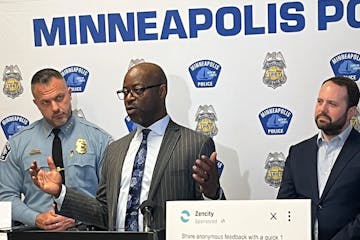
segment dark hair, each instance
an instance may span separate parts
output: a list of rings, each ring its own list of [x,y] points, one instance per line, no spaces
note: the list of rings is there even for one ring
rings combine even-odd
[[[348,108],[352,107],[353,106],[357,106],[359,102],[360,93],[357,85],[352,79],[345,77],[339,76],[335,76],[324,81],[322,85],[326,84],[325,83],[330,81],[340,86],[345,86],[347,90],[348,96]]]
[[[50,79],[53,77],[57,78],[58,79],[63,79],[63,77],[60,72],[54,69],[49,68],[45,68],[45,69],[40,70],[34,74],[31,81],[31,85],[38,84],[36,83],[45,84],[49,83]]]

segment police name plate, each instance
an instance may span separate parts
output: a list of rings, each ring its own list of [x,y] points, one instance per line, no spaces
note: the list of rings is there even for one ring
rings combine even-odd
[[[311,240],[311,219],[310,200],[247,200],[203,201],[168,201],[166,204],[166,239],[177,240],[188,240],[193,239],[216,240],[236,239],[249,240]]]

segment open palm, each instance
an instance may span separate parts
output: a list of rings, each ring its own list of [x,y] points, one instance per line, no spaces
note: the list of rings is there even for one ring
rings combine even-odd
[[[60,196],[59,195],[61,190],[62,178],[60,174],[57,170],[52,158],[50,156],[47,160],[50,171],[46,171],[43,169],[38,168],[37,163],[35,160],[30,167],[30,174],[35,185],[37,185],[41,190],[56,197]]]

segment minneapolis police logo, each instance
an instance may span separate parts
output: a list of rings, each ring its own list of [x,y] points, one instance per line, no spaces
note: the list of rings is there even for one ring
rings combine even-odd
[[[71,66],[62,70],[61,73],[66,81],[69,88],[71,88],[72,92],[76,93],[79,92],[84,92],[89,75],[89,73],[86,69],[79,66]]]
[[[217,159],[216,160],[216,161],[218,173],[219,179],[221,177],[224,167],[224,163]]]
[[[4,133],[7,139],[19,131],[22,127],[30,125],[29,124],[29,120],[24,117],[17,115],[12,115],[5,118],[1,121],[1,125]]]
[[[211,137],[215,136],[218,132],[217,125],[216,127],[215,121],[217,121],[217,119],[215,111],[212,105],[203,105],[205,106],[200,105],[197,111],[195,121],[197,121],[196,131],[200,132],[210,137]]]
[[[135,130],[136,129],[136,125],[131,119],[129,116],[126,116],[125,119],[125,123],[127,127],[129,132],[131,132]]]
[[[331,59],[330,63],[333,71],[336,76],[342,76],[347,77],[354,80],[355,81],[359,80],[360,76],[360,55],[356,53],[350,52],[345,52],[339,54]]]
[[[283,153],[275,152],[273,153],[269,153],[266,160],[265,165],[265,169],[267,169],[265,177],[265,182],[271,186],[277,188],[279,187],[281,182],[285,164],[285,156]]]
[[[356,130],[360,132],[360,115],[359,110],[357,107],[357,111],[354,117],[350,120],[352,125]]]
[[[264,130],[267,135],[279,135],[286,134],[288,128],[291,121],[292,115],[292,113],[288,110],[284,108],[280,107],[271,107],[264,110],[259,113],[259,118],[261,122],[262,126]]]
[[[268,87],[272,87],[274,89],[282,85],[286,82],[287,78],[284,71],[284,68],[286,68],[285,61],[281,53],[282,52],[273,52],[271,53],[267,53],[263,64],[263,69],[265,69],[265,72],[263,78],[263,83],[267,85]]]
[[[20,70],[18,66],[16,65],[9,65],[11,66],[6,66],[3,73],[3,80],[4,82],[3,93],[9,97],[14,99],[16,97],[23,93],[23,88],[20,81],[22,80],[22,78]]]
[[[189,71],[195,85],[195,87],[200,88],[204,88],[215,87],[216,84],[221,70],[221,68],[220,64],[210,60],[201,60],[194,63],[189,67]]]

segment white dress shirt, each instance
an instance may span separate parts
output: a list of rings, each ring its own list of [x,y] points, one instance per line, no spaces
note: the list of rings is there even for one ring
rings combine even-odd
[[[142,140],[142,131],[144,127],[137,125],[136,133],[135,133],[134,137],[130,143],[128,151],[125,158],[122,170],[121,177],[121,183],[118,201],[117,210],[116,227],[117,231],[124,231],[125,225],[126,209],[129,191],[130,184],[135,156],[138,150]],[[140,198],[140,205],[143,201],[147,200],[150,187],[151,181],[157,158],[164,135],[168,124],[170,119],[168,115],[148,127],[148,129],[151,129],[147,139],[147,150],[144,173],[142,183]],[[138,218],[139,226],[139,231],[143,231],[143,216],[139,208],[139,220]]]

